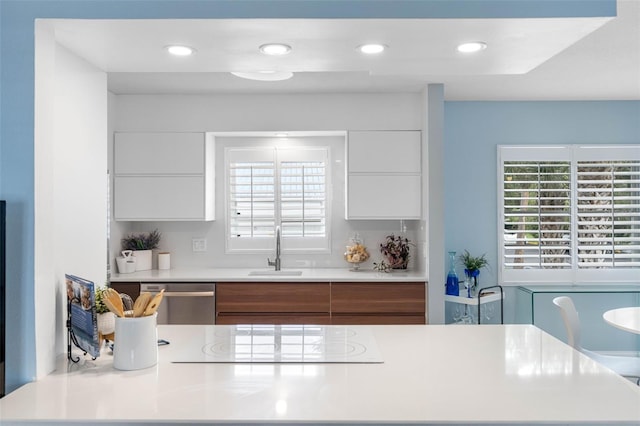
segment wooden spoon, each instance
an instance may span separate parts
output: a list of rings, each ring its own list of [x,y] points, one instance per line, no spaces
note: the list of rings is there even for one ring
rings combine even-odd
[[[151,292],[141,292],[134,304],[133,309],[133,317],[139,317],[143,316],[143,314],[149,302],[152,298]]]
[[[157,310],[161,302],[163,297],[164,289],[163,289],[153,297],[146,307],[144,311],[143,316],[149,316],[154,314]]]
[[[108,309],[112,312],[119,317],[124,317],[124,311],[122,301],[117,291],[111,288],[107,288],[104,293],[104,302]]]

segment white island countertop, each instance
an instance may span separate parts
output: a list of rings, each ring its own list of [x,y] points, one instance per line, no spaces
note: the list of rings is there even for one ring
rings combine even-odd
[[[448,325],[364,326],[371,332],[384,362],[367,364],[315,363],[278,364],[274,363],[171,363],[172,359],[190,343],[202,341],[207,334],[228,331],[230,326],[173,326],[158,326],[159,337],[170,341],[169,345],[159,347],[159,364],[148,369],[124,372],[113,369],[111,355],[105,353],[95,361],[86,358],[82,365],[67,365],[67,360],[61,361],[59,369],[42,380],[25,385],[0,400],[0,424],[7,426],[18,424],[157,424],[452,424],[629,424],[640,425],[640,387],[617,375],[532,325]]]
[[[285,274],[277,274],[273,269],[259,268],[174,268],[167,270],[159,270],[155,269],[125,274],[111,274],[111,282],[237,282],[348,282],[426,282],[426,276],[424,272],[412,270],[396,270],[386,273],[369,270],[352,271],[346,268],[287,268],[283,270]],[[299,271],[301,275],[285,275],[293,271]],[[249,275],[256,272],[258,275]]]

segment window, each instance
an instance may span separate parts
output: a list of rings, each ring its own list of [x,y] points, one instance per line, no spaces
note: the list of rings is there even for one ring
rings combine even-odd
[[[254,251],[273,250],[276,226],[281,226],[282,244],[283,251],[312,251],[325,252],[329,250],[328,203],[327,190],[329,149],[322,147],[279,148],[229,148],[225,149],[227,186],[227,251]]]
[[[498,147],[499,165],[499,181],[502,187],[499,193],[500,282],[606,282],[637,281],[640,274],[640,145],[622,146],[502,146]]]

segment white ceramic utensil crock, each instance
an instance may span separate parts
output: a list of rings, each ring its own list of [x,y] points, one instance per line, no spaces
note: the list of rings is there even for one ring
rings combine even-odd
[[[116,318],[113,357],[113,362],[114,368],[121,370],[135,370],[147,368],[156,365],[158,357],[157,336],[157,313],[152,315],[135,318]]]

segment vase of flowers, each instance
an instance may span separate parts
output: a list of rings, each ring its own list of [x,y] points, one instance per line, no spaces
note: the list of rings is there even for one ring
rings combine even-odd
[[[124,237],[121,241],[123,250],[133,250],[133,255],[136,259],[136,270],[139,271],[152,269],[152,250],[158,248],[161,236],[157,228],[154,231],[146,233],[130,234]]]
[[[380,252],[386,259],[391,269],[407,269],[410,257],[410,247],[412,244],[408,238],[392,234],[387,236],[384,242],[380,244]]]
[[[466,278],[466,284],[468,291],[468,296],[470,296],[472,291],[476,291],[478,284],[478,280],[480,272],[479,270],[488,266],[488,262],[486,258],[486,254],[479,256],[473,256],[466,250],[460,255],[459,259],[463,266]]]
[[[350,238],[349,243],[346,248],[344,255],[345,260],[351,265],[351,271],[358,271],[361,263],[366,261],[370,257],[366,247],[361,239],[357,233]]]

